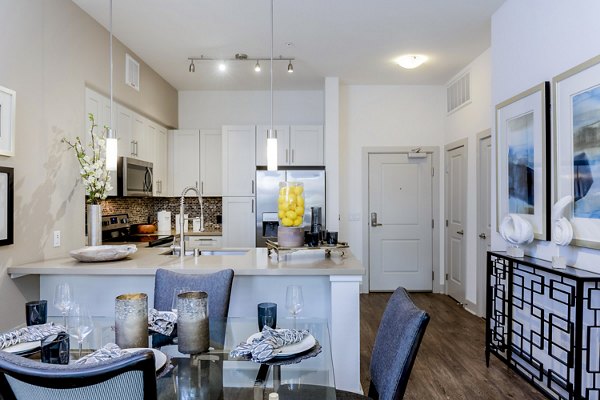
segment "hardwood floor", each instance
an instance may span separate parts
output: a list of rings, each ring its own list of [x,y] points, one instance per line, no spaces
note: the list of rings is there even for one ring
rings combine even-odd
[[[485,365],[485,321],[460,308],[449,296],[427,293],[411,293],[414,303],[429,313],[431,318],[418,354],[405,395],[405,400],[422,399],[434,400],[475,399],[544,399],[546,398],[492,355],[489,369]],[[390,294],[371,293],[361,295],[360,303],[361,311],[361,384],[366,395],[369,387],[369,367],[372,348],[381,317]]]

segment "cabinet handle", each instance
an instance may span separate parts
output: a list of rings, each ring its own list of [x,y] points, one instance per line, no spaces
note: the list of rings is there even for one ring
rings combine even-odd
[[[135,145],[133,140],[130,141],[131,145],[130,152],[131,156],[135,156]]]
[[[252,214],[254,214],[254,199],[252,199],[252,206],[251,211],[252,209]]]
[[[198,189],[198,181],[195,181],[195,188]]]
[[[292,149],[291,152],[291,161],[293,165],[294,161],[294,157],[295,159],[294,154],[295,156],[294,152],[294,149]]]
[[[203,183],[203,181],[201,181],[201,194],[204,194]]]
[[[137,154],[135,154],[137,158],[139,156],[138,151],[138,141],[135,141],[135,152]]]
[[[286,152],[285,155],[286,153],[285,160],[286,164],[289,162],[288,159],[289,150],[287,149],[286,148]]]
[[[253,179],[252,182],[252,194],[254,194],[255,181]]]

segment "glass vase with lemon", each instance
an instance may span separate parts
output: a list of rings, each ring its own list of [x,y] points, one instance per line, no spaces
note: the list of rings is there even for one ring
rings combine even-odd
[[[278,242],[281,247],[298,247],[304,245],[304,230],[303,225],[305,205],[304,198],[304,187],[302,182],[279,182],[278,210],[279,225],[278,232]]]

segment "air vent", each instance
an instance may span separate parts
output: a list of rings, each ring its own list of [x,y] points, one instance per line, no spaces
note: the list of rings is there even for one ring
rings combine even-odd
[[[126,60],[125,83],[135,89],[139,91],[139,63],[132,57],[128,54],[126,54]]]
[[[451,113],[467,104],[471,102],[470,91],[470,73],[466,72],[450,83],[447,87],[447,112]]]

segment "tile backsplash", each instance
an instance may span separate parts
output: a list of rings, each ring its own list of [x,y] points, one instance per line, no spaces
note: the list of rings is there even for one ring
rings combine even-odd
[[[155,221],[158,211],[163,210],[170,211],[172,215],[171,221],[172,229],[174,229],[175,219],[175,214],[179,214],[180,201],[180,197],[109,197],[102,204],[102,211],[103,215],[127,213],[131,224],[142,223],[146,223],[150,215]],[[222,215],[222,197],[203,197],[204,215],[204,220],[205,230],[212,231],[221,231],[221,224],[217,224],[217,216]],[[200,216],[200,205],[196,197],[188,197],[185,201],[185,209],[190,218]]]

